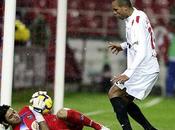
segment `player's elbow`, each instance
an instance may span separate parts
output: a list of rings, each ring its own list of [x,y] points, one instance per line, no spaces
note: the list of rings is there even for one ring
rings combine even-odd
[[[65,119],[67,118],[67,110],[63,108],[59,110],[56,115],[58,117],[56,118]]]

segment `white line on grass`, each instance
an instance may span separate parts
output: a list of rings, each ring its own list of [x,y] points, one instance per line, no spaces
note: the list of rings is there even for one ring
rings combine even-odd
[[[148,108],[158,104],[162,101],[162,98],[160,97],[156,98],[155,98],[151,100],[150,100],[144,104],[143,104],[142,108]],[[105,110],[107,111],[103,110],[99,110],[97,111],[96,111],[85,113],[85,115],[90,116],[94,115],[98,115],[104,113],[112,112],[112,110]]]
[[[150,101],[149,101],[143,105],[143,108],[148,108],[158,104],[162,101],[162,98],[160,97],[156,98],[155,98]]]
[[[85,113],[87,116],[96,115],[98,115],[106,112],[108,112],[103,110],[99,110],[97,111],[96,111]]]

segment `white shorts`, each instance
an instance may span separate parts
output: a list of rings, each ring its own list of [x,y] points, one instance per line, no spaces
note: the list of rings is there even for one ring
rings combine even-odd
[[[122,85],[118,85],[116,84],[119,88],[124,89],[122,88],[126,88],[126,92],[130,95],[138,99],[142,100],[146,98],[151,91],[156,82],[158,78],[158,74],[160,73],[156,72],[158,73],[149,74],[145,75],[141,74],[135,74],[127,81]]]

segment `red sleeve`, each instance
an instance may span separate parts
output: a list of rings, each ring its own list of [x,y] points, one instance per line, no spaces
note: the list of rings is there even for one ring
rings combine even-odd
[[[14,127],[13,130],[18,130],[27,129],[32,130],[32,128],[34,128],[37,124],[35,120],[36,120],[33,114],[28,107],[26,107],[22,108],[19,112],[19,116],[20,115],[22,121],[21,122],[21,123]]]
[[[44,117],[47,124],[49,128],[49,130],[58,130],[69,129],[67,126],[66,122],[64,120],[58,119],[55,115],[51,114],[45,114]]]

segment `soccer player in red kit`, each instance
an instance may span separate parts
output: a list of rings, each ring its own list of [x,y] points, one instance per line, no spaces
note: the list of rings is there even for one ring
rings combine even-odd
[[[45,114],[44,117],[50,130],[61,130],[65,129],[76,130],[82,130],[84,126],[88,126],[94,128],[96,130],[110,130],[106,128],[98,123],[95,122],[79,112],[75,110],[64,108],[60,110],[59,110],[57,114],[56,115],[50,114]]]
[[[32,104],[32,106],[22,108],[19,113],[19,114],[15,111],[9,106],[6,105],[0,106],[0,124],[3,124],[5,127],[6,128],[11,125],[13,129],[14,130],[61,130],[82,130],[84,126],[88,126],[93,128],[96,130],[109,130],[109,129],[98,123],[92,120],[81,113],[77,111],[71,109],[65,108],[59,110],[56,115],[49,113],[47,113],[43,115],[35,108],[40,109],[41,109],[44,103],[43,100],[42,100],[38,98],[34,98],[33,101],[35,101],[35,104]]]

